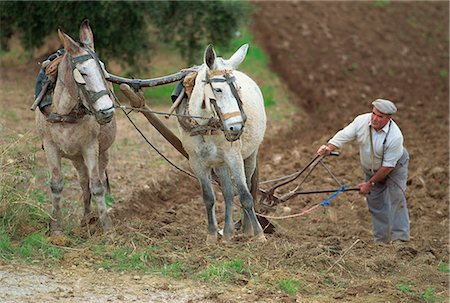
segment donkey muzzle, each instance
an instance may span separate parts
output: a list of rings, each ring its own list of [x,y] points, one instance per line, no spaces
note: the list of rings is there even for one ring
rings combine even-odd
[[[244,124],[242,123],[237,123],[235,124],[227,126],[229,127],[224,127],[224,134],[227,141],[232,142],[238,140],[242,134],[244,129]]]
[[[107,109],[106,109],[95,112],[95,117],[97,122],[101,125],[107,124],[107,123],[111,122],[112,119],[114,115],[115,110],[114,107],[112,107]]]

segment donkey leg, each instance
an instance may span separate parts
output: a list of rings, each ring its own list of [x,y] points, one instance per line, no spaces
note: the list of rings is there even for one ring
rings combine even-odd
[[[91,194],[89,184],[89,177],[88,170],[82,158],[71,161],[78,172],[78,177],[81,189],[82,189],[82,196],[84,208],[84,215],[81,221],[81,226],[89,225],[92,218]]]
[[[104,232],[108,232],[112,230],[112,221],[107,212],[105,200],[105,189],[102,183],[100,175],[99,162],[99,155],[98,148],[98,144],[92,144],[91,146],[87,147],[84,153],[84,160],[88,170],[89,178],[89,184],[91,195],[96,201],[100,219],[100,221],[102,224]]]
[[[61,155],[59,149],[53,143],[44,141],[43,144],[47,160],[48,166],[50,170],[51,176],[50,184],[52,195],[52,216],[53,218],[50,225],[50,232],[51,236],[59,235],[63,233],[62,232],[60,224],[61,220],[61,208],[60,203],[61,199],[61,195],[63,188],[63,177],[61,169]]]
[[[208,228],[207,243],[213,243],[217,242],[217,235],[218,227],[215,212],[215,196],[211,181],[211,170],[203,167],[200,162],[190,159],[190,165],[197,177],[199,181],[201,187],[203,200],[206,208],[208,224]]]
[[[265,241],[265,237],[261,226],[256,216],[253,205],[253,198],[248,188],[244,172],[244,166],[243,161],[241,157],[236,158],[231,160],[228,164],[229,164],[239,192],[240,201],[243,208],[247,215],[253,229],[253,234],[257,239],[261,241]]]
[[[252,178],[254,174],[256,171],[257,151],[253,152],[248,158],[244,160],[244,168],[247,187],[251,193],[253,198],[253,201],[256,201],[256,192],[255,194],[251,192],[252,186],[253,186],[252,182]],[[248,213],[244,210],[242,210],[242,222],[243,230],[244,234],[249,235],[254,235],[253,230],[251,222]]]
[[[233,186],[228,168],[228,167],[224,166],[214,169],[220,181],[221,190],[224,198],[225,204],[225,213],[224,236],[224,241],[230,241],[234,233],[234,224],[232,219],[233,203],[233,190],[234,192]]]

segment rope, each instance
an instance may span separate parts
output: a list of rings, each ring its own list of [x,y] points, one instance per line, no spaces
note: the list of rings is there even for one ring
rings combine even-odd
[[[209,118],[197,116],[186,115],[171,113],[167,112],[163,112],[155,111],[143,108],[139,108],[128,106],[120,105],[120,102],[119,105],[115,108],[121,108],[122,110],[126,109],[130,109],[132,111],[143,112],[147,112],[159,115],[170,116],[184,117],[188,118],[207,119],[211,119]]]
[[[113,96],[114,94],[115,101],[119,104],[119,108],[121,108],[123,112],[134,127],[148,144],[165,160],[176,169],[189,176],[193,178],[197,178],[196,177],[187,171],[179,167],[172,162],[157,149],[147,138],[130,117],[128,113],[125,110],[126,106],[122,106],[119,100],[115,94],[113,90],[112,91]]]
[[[341,188],[334,193],[329,197],[322,202],[318,204],[317,204],[310,208],[306,210],[296,214],[283,216],[270,216],[257,213],[256,214],[262,217],[269,219],[274,219],[276,220],[293,218],[303,216],[315,210],[321,206],[330,205],[330,201],[342,192],[344,192],[346,188],[345,186],[341,186]]]

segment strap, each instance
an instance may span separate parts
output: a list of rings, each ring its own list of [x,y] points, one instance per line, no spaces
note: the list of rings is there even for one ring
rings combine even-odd
[[[374,171],[373,167],[374,157],[374,151],[373,142],[372,127],[373,126],[369,125],[370,137],[370,141],[371,155],[370,153],[371,161],[371,172],[373,175]]]
[[[370,136],[371,154],[371,169],[372,175],[374,172],[373,166],[374,158],[374,151],[372,135],[372,128],[370,124],[369,126]],[[382,149],[381,165],[383,164],[385,151],[385,146],[387,139],[388,136],[391,129],[392,122],[392,118],[389,122],[389,127],[388,132],[387,132],[383,142]]]

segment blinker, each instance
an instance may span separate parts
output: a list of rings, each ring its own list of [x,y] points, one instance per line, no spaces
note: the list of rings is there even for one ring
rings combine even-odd
[[[79,84],[85,85],[86,83],[85,79],[83,77],[79,71],[79,70],[75,68],[73,71],[73,76],[76,82]]]

